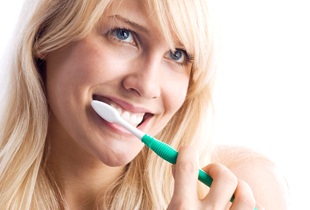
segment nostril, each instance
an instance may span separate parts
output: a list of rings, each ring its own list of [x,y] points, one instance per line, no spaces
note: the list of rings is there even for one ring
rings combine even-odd
[[[151,99],[158,98],[160,94],[160,85],[158,80],[151,75],[144,72],[136,72],[134,73],[126,76],[122,82],[123,87],[130,93],[140,97]]]
[[[134,93],[138,95],[139,96],[141,96],[140,92],[133,88],[130,88],[129,90]]]

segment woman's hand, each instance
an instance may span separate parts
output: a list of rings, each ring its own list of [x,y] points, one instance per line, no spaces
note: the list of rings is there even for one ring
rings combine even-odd
[[[257,205],[251,189],[247,183],[238,179],[228,168],[220,164],[210,164],[202,169],[213,178],[213,182],[208,194],[200,200],[197,193],[197,180],[199,167],[198,162],[198,156],[196,150],[191,147],[182,147],[179,151],[177,162],[175,166],[173,166],[173,172],[175,180],[174,193],[167,210],[184,209],[199,209],[222,210],[226,209],[235,210],[252,210],[259,205]],[[229,202],[233,194],[235,197],[233,203]],[[263,209],[261,206],[259,210]]]

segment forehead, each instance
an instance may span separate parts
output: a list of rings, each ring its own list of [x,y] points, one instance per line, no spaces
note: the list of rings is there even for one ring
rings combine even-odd
[[[135,0],[114,0],[104,12],[104,16],[107,17],[118,15],[126,18],[132,20],[139,20],[140,23],[144,25],[148,25],[149,23],[147,22],[153,22],[153,21],[150,17],[148,10],[146,8],[145,3],[147,1]]]

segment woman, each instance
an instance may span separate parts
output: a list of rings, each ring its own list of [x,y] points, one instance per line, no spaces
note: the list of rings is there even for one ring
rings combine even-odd
[[[285,209],[281,179],[276,176],[274,166],[268,160],[253,152],[234,148],[212,148],[207,130],[211,104],[211,81],[213,65],[213,47],[208,20],[206,0],[180,1],[136,0],[113,1],[106,0],[34,0],[27,2],[18,35],[16,48],[12,49],[11,74],[1,130],[0,201],[2,209],[208,209]],[[179,154],[176,165],[172,167],[143,146],[141,142],[122,128],[101,119],[89,105],[93,99],[102,101],[116,107],[124,118],[140,129],[166,142],[179,150]],[[200,165],[207,165],[203,169],[214,179],[210,189],[197,183],[197,172]],[[234,193],[235,198],[232,204],[229,200]]]

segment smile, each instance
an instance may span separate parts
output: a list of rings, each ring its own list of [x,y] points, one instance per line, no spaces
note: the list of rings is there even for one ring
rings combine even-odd
[[[132,125],[136,127],[140,126],[145,121],[153,116],[153,114],[147,112],[143,112],[143,110],[139,108],[134,111],[130,111],[112,100],[108,98],[97,95],[93,95],[93,100],[96,100],[101,101],[107,104],[108,104],[117,110],[122,118]]]
[[[110,106],[114,107],[119,113],[122,118],[132,125],[136,127],[137,126],[142,122],[144,117],[145,113],[132,113],[128,111],[123,109],[123,108],[112,102],[111,104],[110,102]]]

